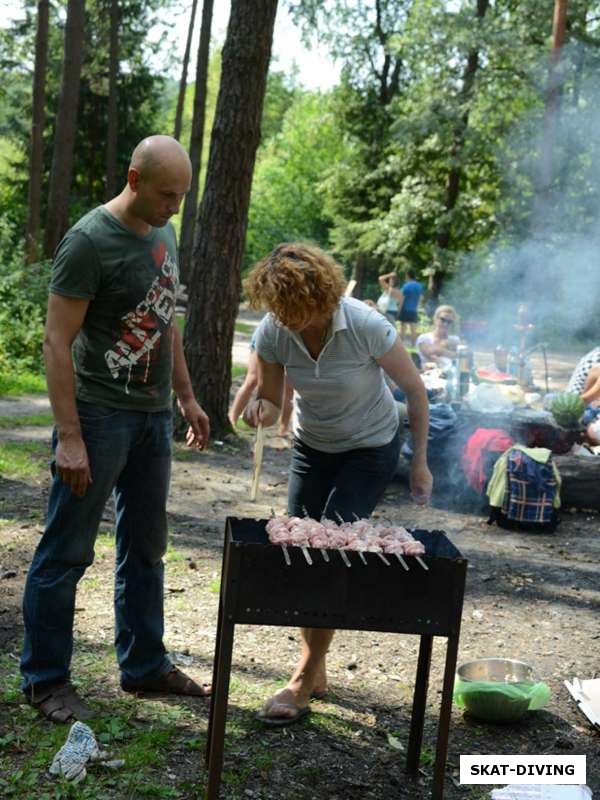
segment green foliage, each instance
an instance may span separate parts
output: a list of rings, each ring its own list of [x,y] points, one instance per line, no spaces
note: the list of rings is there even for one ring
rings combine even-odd
[[[69,209],[71,223],[91,207],[105,200],[106,140],[108,105],[108,68],[109,64],[107,0],[90,0],[86,4],[84,63],[82,69],[72,188]],[[119,56],[121,67],[118,83],[118,154],[117,175],[123,183],[133,147],[145,136],[157,129],[163,107],[164,79],[150,68],[150,57],[160,51],[163,41],[152,43],[147,33],[155,21],[155,10],[166,5],[161,0],[123,0],[119,5],[120,19]],[[18,156],[14,161],[21,168],[0,190],[0,201],[8,192],[10,203],[0,203],[4,214],[22,232],[26,215],[27,187],[28,177],[23,167],[26,163],[29,137],[34,43],[37,16],[35,5],[27,6],[24,19],[0,30],[0,67],[3,77],[0,93],[0,136],[8,137]],[[50,4],[50,14],[44,138],[44,186],[47,187],[54,137],[54,127],[61,73],[65,16],[63,4]]]
[[[49,451],[46,445],[35,442],[5,442],[0,444],[0,475],[5,477],[18,479],[37,478],[46,470],[49,457]]]
[[[329,226],[324,210],[323,181],[327,174],[338,166],[345,153],[345,140],[338,126],[329,98],[321,94],[306,93],[298,95],[286,112],[280,132],[268,142],[260,154],[255,172],[249,218],[245,262],[250,265],[262,257],[281,241],[312,240],[325,247],[329,246]]]
[[[25,372],[37,373],[41,370],[42,360],[42,344],[49,270],[49,262],[41,262],[26,269],[22,269],[23,257],[22,252],[12,244],[16,236],[4,219],[0,216],[0,327],[2,334],[0,341],[0,375],[19,374]]]
[[[47,390],[45,375],[25,371],[16,373],[10,369],[7,373],[0,371],[0,396],[18,396],[29,393],[36,394],[44,394]]]

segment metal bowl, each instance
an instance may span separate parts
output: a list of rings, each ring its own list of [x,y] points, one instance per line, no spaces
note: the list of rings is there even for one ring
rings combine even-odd
[[[484,658],[462,664],[457,671],[458,678],[465,683],[480,682],[486,684],[485,689],[480,692],[467,692],[463,697],[465,708],[472,717],[491,722],[513,722],[523,717],[529,709],[529,698],[509,698],[501,689],[506,685],[528,688],[534,683],[532,667],[524,662],[510,659],[492,658]],[[496,692],[493,687],[499,687]]]

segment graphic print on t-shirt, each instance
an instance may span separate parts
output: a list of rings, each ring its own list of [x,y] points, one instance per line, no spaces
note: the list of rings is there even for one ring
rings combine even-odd
[[[120,338],[104,355],[113,379],[117,380],[123,370],[127,370],[127,379],[124,391],[129,395],[129,384],[133,378],[137,382],[145,384],[148,380],[152,362],[155,357],[161,338],[168,329],[175,312],[176,289],[178,276],[177,263],[168,253],[163,242],[151,253],[160,272],[153,281],[143,300],[131,311],[121,318]]]

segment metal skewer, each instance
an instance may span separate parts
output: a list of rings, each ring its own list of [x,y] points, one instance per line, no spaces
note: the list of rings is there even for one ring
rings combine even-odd
[[[356,551],[361,559],[364,565],[368,565],[365,557],[363,552],[359,550],[357,551]]]
[[[396,552],[394,554],[403,567],[406,571],[410,571],[407,563],[404,559],[400,554]]]
[[[322,556],[325,561],[329,564],[329,557],[327,553],[323,548],[319,548]],[[310,519],[308,511],[305,505],[301,506],[303,514],[306,519]],[[310,558],[310,557],[306,551],[304,556]],[[312,561],[308,562],[312,565]]]
[[[339,548],[338,547],[338,552],[339,552],[342,559],[347,567],[351,568],[351,564],[347,556],[345,551]]]
[[[337,511],[334,511],[334,513],[337,518],[339,522],[339,524],[344,524],[345,521]]]
[[[285,562],[287,566],[291,566],[291,561],[289,553],[286,544],[282,544],[282,547],[284,555]]]
[[[301,549],[308,564],[311,565],[313,564],[312,559],[306,547],[306,546],[301,545]]]
[[[384,563],[388,566],[390,566],[390,563],[384,555],[383,553],[379,552],[376,553]]]
[[[420,556],[415,556],[416,561],[421,565],[424,570],[429,571],[429,568],[426,563],[422,560]]]

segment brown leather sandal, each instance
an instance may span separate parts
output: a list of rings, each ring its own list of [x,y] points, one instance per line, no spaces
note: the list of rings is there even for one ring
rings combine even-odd
[[[146,679],[138,683],[130,683],[123,681],[120,687],[126,692],[137,694],[173,694],[208,698],[211,694],[211,687],[207,684],[200,685],[178,668],[173,665],[169,671],[158,677]]]
[[[62,723],[78,720],[83,721],[93,718],[95,714],[81,699],[72,683],[67,681],[62,683],[53,685],[40,690],[32,687],[27,696],[27,701],[48,719],[53,722]]]

